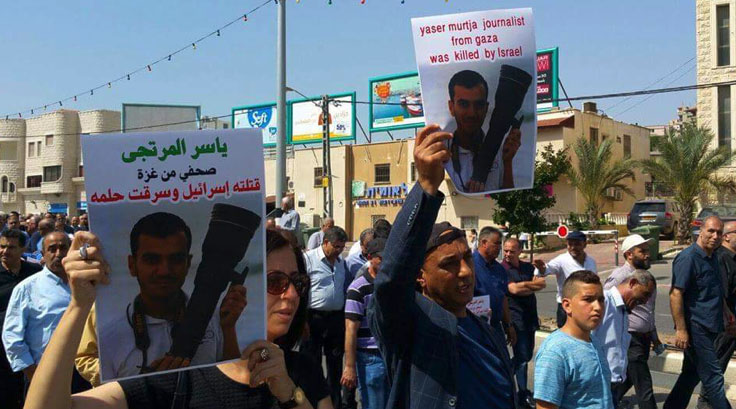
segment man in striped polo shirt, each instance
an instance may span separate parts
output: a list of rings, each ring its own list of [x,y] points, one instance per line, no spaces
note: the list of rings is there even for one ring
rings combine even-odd
[[[361,396],[362,408],[369,409],[383,409],[386,405],[389,389],[386,368],[377,346],[376,341],[370,330],[366,314],[367,307],[373,295],[373,282],[378,272],[381,262],[386,239],[379,237],[371,240],[366,247],[369,262],[361,270],[366,270],[364,274],[359,273],[357,278],[350,284],[346,295],[345,316],[346,320],[345,353],[345,363],[341,383],[348,388],[355,388],[357,383]]]

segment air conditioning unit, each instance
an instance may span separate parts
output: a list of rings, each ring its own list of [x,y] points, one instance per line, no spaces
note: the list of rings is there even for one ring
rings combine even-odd
[[[293,191],[294,189],[294,182],[290,180],[289,182],[288,180],[287,187],[288,185],[288,190]]]
[[[606,189],[604,195],[607,198],[615,199],[617,190],[615,187],[611,187]]]

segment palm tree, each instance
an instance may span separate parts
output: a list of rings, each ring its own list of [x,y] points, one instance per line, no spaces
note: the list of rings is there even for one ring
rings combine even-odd
[[[577,158],[577,169],[570,167],[567,174],[572,184],[582,195],[586,202],[586,212],[592,225],[597,228],[598,218],[602,209],[605,191],[610,188],[616,188],[628,194],[633,196],[632,189],[623,182],[627,179],[635,180],[634,167],[636,162],[631,159],[618,160],[612,161],[612,140],[605,140],[600,144],[581,138],[576,141],[574,148]]]
[[[678,241],[682,243],[689,241],[689,228],[694,218],[694,212],[698,196],[712,189],[718,192],[729,193],[736,193],[736,182],[730,177],[718,172],[731,163],[731,152],[728,147],[722,146],[711,150],[711,144],[715,136],[709,129],[687,123],[678,131],[670,128],[664,136],[659,138],[658,146],[661,156],[657,159],[649,159],[638,161],[641,168],[659,182],[664,184],[672,190],[676,206],[681,218],[678,222]]]

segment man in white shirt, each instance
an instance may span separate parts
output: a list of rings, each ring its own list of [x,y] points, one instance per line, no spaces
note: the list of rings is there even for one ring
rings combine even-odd
[[[632,309],[647,302],[656,289],[655,280],[651,273],[646,270],[638,269],[633,272],[630,277],[623,282],[604,291],[605,301],[606,306],[603,318],[598,328],[591,332],[591,337],[597,340],[606,356],[611,373],[612,393],[615,397],[617,388],[626,380],[627,354],[631,338],[628,331],[629,325],[628,316]]]
[[[557,321],[558,329],[565,325],[567,315],[561,305],[563,284],[566,278],[575,271],[586,270],[597,273],[597,266],[595,260],[586,254],[584,250],[587,244],[587,239],[584,233],[577,231],[573,231],[568,234],[566,238],[567,244],[567,252],[557,256],[548,263],[544,263],[541,259],[534,260],[534,264],[536,268],[535,275],[547,276],[548,275],[555,275],[557,280],[557,294],[556,299],[558,304],[557,313]]]
[[[307,251],[312,250],[322,245],[324,237],[324,232],[330,228],[334,226],[334,219],[330,217],[326,217],[322,222],[321,229],[315,232],[309,237],[307,247]]]

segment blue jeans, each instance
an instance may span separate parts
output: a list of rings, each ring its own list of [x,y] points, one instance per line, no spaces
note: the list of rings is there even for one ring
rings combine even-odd
[[[361,397],[361,407],[364,409],[384,409],[387,403],[389,387],[386,367],[378,350],[358,350],[356,362],[357,369],[358,385]]]
[[[698,382],[702,382],[701,394],[704,394],[714,409],[732,409],[725,396],[724,378],[720,368],[715,346],[715,341],[717,334],[695,322],[690,322],[688,330],[690,341],[690,347],[685,350],[682,370],[663,406],[664,409],[685,409]]]
[[[517,341],[513,348],[512,366],[516,377],[519,392],[528,391],[527,381],[528,375],[528,363],[533,357],[535,338],[535,330],[520,330],[516,329]]]

